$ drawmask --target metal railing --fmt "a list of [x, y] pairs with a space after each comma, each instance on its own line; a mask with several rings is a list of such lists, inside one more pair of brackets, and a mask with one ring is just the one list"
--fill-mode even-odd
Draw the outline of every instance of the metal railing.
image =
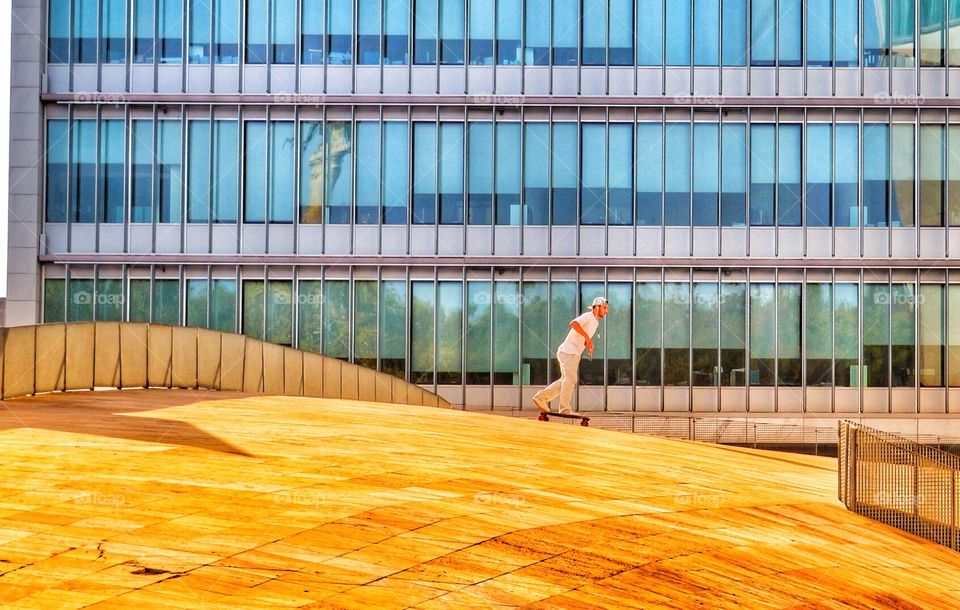
[[955, 550], [959, 550], [958, 525], [960, 518], [958, 496], [958, 473], [960, 469], [960, 457], [902, 437], [850, 422], [840, 422], [838, 433], [838, 497], [849, 510], [893, 526]]

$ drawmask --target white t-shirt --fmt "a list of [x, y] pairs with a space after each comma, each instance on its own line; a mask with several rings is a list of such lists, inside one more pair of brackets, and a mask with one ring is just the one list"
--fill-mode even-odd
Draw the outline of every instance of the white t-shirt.
[[[558, 352], [575, 355], [580, 355], [585, 348], [586, 342], [583, 336], [571, 328], [563, 343], [558, 347]], [[599, 325], [599, 320], [590, 310], [575, 318], [574, 322], [577, 322], [584, 331], [592, 338], [596, 331]]]

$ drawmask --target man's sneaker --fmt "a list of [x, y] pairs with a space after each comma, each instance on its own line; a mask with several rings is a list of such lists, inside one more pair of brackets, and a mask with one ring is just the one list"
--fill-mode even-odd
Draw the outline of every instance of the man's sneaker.
[[538, 408], [542, 412], [549, 412], [549, 407], [546, 401], [539, 395], [535, 395], [532, 399], [532, 401]]

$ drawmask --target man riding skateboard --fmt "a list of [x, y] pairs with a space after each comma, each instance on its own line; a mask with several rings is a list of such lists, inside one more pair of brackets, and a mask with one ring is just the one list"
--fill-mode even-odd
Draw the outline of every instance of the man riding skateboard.
[[561, 378], [535, 394], [532, 400], [542, 414], [550, 412], [548, 403], [559, 396], [560, 402], [558, 411], [562, 414], [571, 414], [571, 399], [578, 380], [578, 369], [583, 349], [587, 350], [588, 356], [592, 357], [594, 346], [592, 339], [599, 325], [599, 321], [607, 315], [608, 303], [606, 297], [598, 296], [592, 302], [591, 310], [582, 314], [570, 322], [570, 330], [564, 341], [558, 348], [556, 356], [561, 370]]

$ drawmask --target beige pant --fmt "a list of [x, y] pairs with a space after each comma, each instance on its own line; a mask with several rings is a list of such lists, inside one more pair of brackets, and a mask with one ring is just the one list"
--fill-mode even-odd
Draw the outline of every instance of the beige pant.
[[578, 379], [578, 371], [580, 356], [557, 351], [557, 358], [561, 371], [561, 377], [536, 394], [548, 403], [559, 396], [560, 402], [558, 411], [562, 413], [571, 413], [571, 401]]

